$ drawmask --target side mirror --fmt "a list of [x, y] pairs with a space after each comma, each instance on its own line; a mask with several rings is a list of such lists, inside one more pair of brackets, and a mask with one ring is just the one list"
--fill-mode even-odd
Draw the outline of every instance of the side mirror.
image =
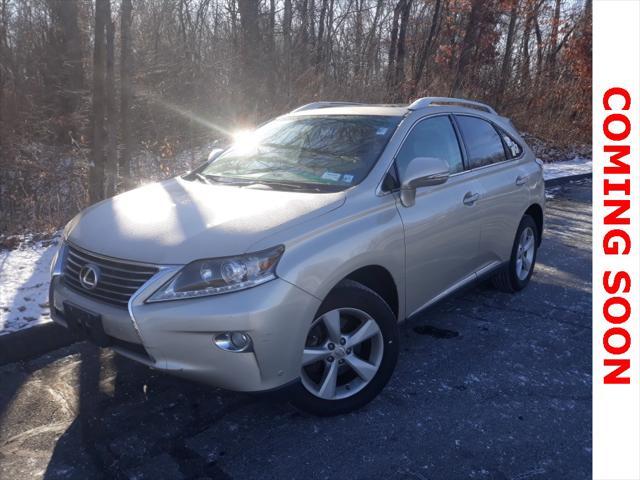
[[410, 161], [402, 177], [401, 181], [400, 198], [403, 206], [408, 207], [415, 205], [416, 189], [420, 187], [440, 185], [448, 180], [450, 172], [448, 163], [444, 159], [433, 157], [417, 157]]
[[219, 148], [213, 148], [210, 153], [208, 157], [207, 162], [209, 163], [216, 159], [224, 150], [225, 149]]

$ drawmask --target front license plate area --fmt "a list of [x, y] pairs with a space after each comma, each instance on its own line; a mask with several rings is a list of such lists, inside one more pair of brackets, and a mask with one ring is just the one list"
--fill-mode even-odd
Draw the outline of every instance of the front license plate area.
[[106, 347], [110, 345], [110, 341], [109, 336], [105, 333], [100, 315], [83, 309], [75, 305], [68, 302], [64, 302], [64, 317], [70, 329], [76, 332], [84, 338], [101, 347]]

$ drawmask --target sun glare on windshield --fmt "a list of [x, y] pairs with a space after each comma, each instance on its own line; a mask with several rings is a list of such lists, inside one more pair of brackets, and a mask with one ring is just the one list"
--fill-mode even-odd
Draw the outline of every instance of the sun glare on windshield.
[[246, 130], [239, 130], [233, 133], [232, 137], [233, 139], [233, 146], [235, 150], [239, 153], [248, 153], [256, 149], [259, 144], [259, 137], [255, 130], [244, 129]]

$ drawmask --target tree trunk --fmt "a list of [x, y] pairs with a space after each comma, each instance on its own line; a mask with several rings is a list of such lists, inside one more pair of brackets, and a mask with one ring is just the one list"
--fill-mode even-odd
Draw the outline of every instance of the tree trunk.
[[366, 60], [365, 83], [367, 85], [373, 73], [372, 71], [375, 65], [375, 60], [374, 56], [376, 52], [376, 47], [380, 45], [377, 36], [378, 26], [384, 5], [384, 0], [378, 0], [376, 6], [374, 17], [366, 42]]
[[315, 62], [318, 69], [319, 69], [322, 62], [323, 52], [323, 41], [325, 25], [325, 20], [328, 4], [328, 0], [323, 0], [322, 3], [320, 13], [318, 29], [318, 35], [316, 45]]
[[530, 83], [530, 52], [529, 47], [531, 28], [533, 15], [530, 11], [526, 17], [522, 40], [520, 64], [520, 80], [522, 88], [527, 88]]
[[120, 80], [121, 84], [120, 95], [120, 130], [122, 143], [119, 160], [119, 173], [123, 188], [127, 189], [132, 186], [131, 173], [132, 140], [130, 118], [130, 110], [133, 96], [131, 26], [132, 18], [132, 5], [131, 0], [122, 0], [121, 4], [120, 47]]
[[284, 0], [284, 9], [282, 22], [284, 50], [284, 83], [286, 90], [287, 105], [289, 103], [291, 92], [291, 85], [292, 47], [292, 0]]
[[326, 35], [326, 42], [325, 42], [323, 58], [326, 66], [331, 62], [332, 58], [333, 47], [334, 31], [333, 27], [334, 23], [334, 8], [335, 2], [334, 0], [330, 0], [329, 4], [328, 15], [326, 26], [327, 30]]
[[584, 52], [583, 53], [586, 58], [591, 58], [592, 56], [591, 38], [592, 28], [592, 0], [586, 0], [581, 20], [581, 25], [580, 32], [584, 39], [589, 39], [589, 41], [583, 41]]
[[308, 0], [300, 0], [300, 10], [301, 32], [300, 50], [301, 50], [299, 59], [303, 70], [305, 69], [308, 63], [307, 57], [309, 44], [309, 9]]
[[73, 116], [79, 107], [84, 81], [82, 41], [78, 20], [79, 9], [77, 0], [47, 0], [51, 13], [53, 28], [52, 38], [54, 51], [52, 61], [57, 73], [53, 73], [54, 87], [57, 93], [59, 118], [56, 136], [60, 143], [70, 144], [77, 135], [77, 126], [74, 121]]
[[535, 86], [536, 90], [538, 89], [543, 68], [543, 51], [544, 47], [543, 43], [542, 34], [538, 21], [537, 14], [538, 16], [537, 10], [533, 19], [536, 38], [536, 51], [537, 59], [536, 63], [535, 82]]
[[559, 25], [560, 21], [561, 5], [561, 0], [555, 0], [554, 14], [552, 20], [548, 54], [547, 57], [547, 63], [546, 67], [549, 76], [552, 80], [556, 78], [556, 58], [558, 42]]
[[117, 165], [116, 136], [117, 122], [116, 118], [115, 77], [114, 73], [115, 51], [114, 41], [115, 39], [115, 26], [109, 11], [106, 33], [106, 128], [107, 134], [106, 157], [106, 180], [105, 184], [106, 196], [110, 197], [114, 195], [116, 191], [117, 179]]
[[469, 19], [461, 47], [461, 51], [454, 79], [451, 90], [451, 96], [455, 97], [461, 94], [464, 77], [468, 65], [471, 58], [471, 54], [474, 46], [478, 24], [482, 11], [483, 0], [473, 0]]
[[404, 78], [404, 72], [406, 52], [406, 35], [410, 12], [413, 0], [403, 0], [399, 32], [398, 36], [394, 78], [394, 91], [392, 95], [393, 100], [400, 100], [401, 96], [400, 86]]
[[315, 17], [316, 13], [315, 8], [315, 0], [309, 0], [308, 12], [309, 20], [309, 26], [310, 52], [315, 48], [316, 33], [315, 35]]
[[257, 105], [255, 101], [260, 95], [259, 89], [260, 83], [258, 80], [260, 73], [259, 59], [260, 53], [259, 47], [260, 43], [258, 24], [259, 8], [258, 0], [238, 0], [239, 11], [240, 15], [242, 34], [241, 54], [243, 77], [242, 82], [243, 98], [248, 114], [255, 114], [257, 110]]
[[393, 16], [388, 55], [387, 87], [390, 92], [395, 86], [395, 64], [397, 53], [398, 32], [399, 28], [399, 22], [402, 6], [405, 0], [399, 0], [394, 9]]
[[354, 43], [353, 54], [352, 56], [354, 64], [354, 80], [359, 83], [360, 79], [361, 71], [362, 64], [361, 64], [363, 55], [362, 51], [363, 35], [364, 30], [363, 23], [363, 8], [364, 8], [362, 0], [356, 0]]
[[269, 20], [268, 41], [264, 43], [267, 47], [266, 56], [269, 60], [270, 67], [268, 70], [268, 96], [272, 101], [276, 99], [277, 93], [277, 76], [279, 71], [278, 58], [276, 47], [275, 19], [276, 15], [276, 0], [270, 0], [269, 7]]
[[269, 33], [271, 42], [275, 45], [275, 27], [276, 5], [276, 0], [270, 0], [269, 13]]
[[515, 30], [518, 12], [518, 0], [512, 0], [512, 4], [511, 8], [510, 17], [504, 55], [496, 94], [496, 106], [498, 109], [501, 105], [510, 70], [511, 58], [515, 34]]
[[1, 0], [0, 19], [0, 154], [2, 151], [2, 146], [6, 143], [4, 138], [5, 122], [4, 124], [5, 116], [5, 101], [4, 97], [5, 81], [4, 65], [6, 65], [5, 55], [6, 56], [5, 48], [6, 50], [7, 24], [7, 0]]
[[412, 89], [412, 94], [415, 94], [418, 88], [420, 80], [423, 74], [424, 69], [428, 62], [431, 55], [432, 47], [435, 38], [440, 24], [440, 19], [442, 8], [442, 0], [436, 0], [431, 23], [428, 34], [420, 51], [417, 65], [414, 74]]
[[92, 162], [89, 172], [89, 194], [90, 202], [94, 203], [104, 198], [105, 152], [105, 67], [105, 32], [108, 19], [109, 0], [96, 0], [95, 17], [93, 69], [92, 122], [92, 153], [91, 158]]

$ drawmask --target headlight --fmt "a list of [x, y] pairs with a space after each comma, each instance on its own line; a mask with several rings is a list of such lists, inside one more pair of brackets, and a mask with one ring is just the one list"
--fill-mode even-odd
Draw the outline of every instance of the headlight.
[[266, 282], [276, 278], [275, 271], [276, 266], [284, 250], [283, 245], [268, 250], [239, 256], [199, 260], [192, 262], [181, 269], [175, 276], [152, 295], [146, 302], [155, 302], [199, 297], [226, 293], [246, 289]]

